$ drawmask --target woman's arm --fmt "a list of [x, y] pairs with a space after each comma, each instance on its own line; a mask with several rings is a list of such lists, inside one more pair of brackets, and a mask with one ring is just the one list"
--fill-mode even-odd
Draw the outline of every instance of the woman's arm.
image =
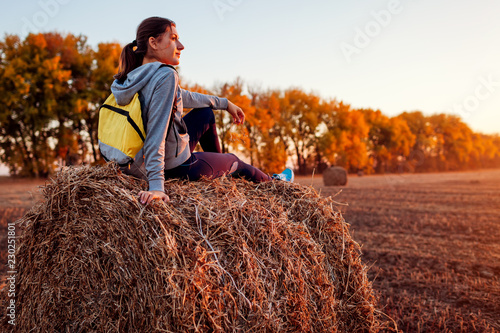
[[210, 107], [213, 109], [226, 110], [230, 113], [233, 118], [234, 123], [239, 124], [244, 123], [245, 116], [243, 110], [231, 102], [226, 98], [221, 98], [216, 96], [203, 94], [181, 89], [181, 93], [183, 101], [183, 107], [188, 108], [195, 108]]
[[173, 70], [165, 70], [164, 75], [158, 78], [157, 82], [146, 112], [147, 129], [146, 138], [143, 149], [149, 187], [149, 191], [155, 191], [164, 192], [164, 180], [165, 150], [169, 147], [165, 147], [166, 139], [170, 117], [174, 116], [172, 112], [178, 80]]
[[220, 98], [220, 97], [193, 92], [188, 91], [181, 88], [181, 94], [183, 102], [183, 108], [196, 108], [211, 107], [212, 109], [227, 110], [228, 106], [228, 100], [225, 98]]

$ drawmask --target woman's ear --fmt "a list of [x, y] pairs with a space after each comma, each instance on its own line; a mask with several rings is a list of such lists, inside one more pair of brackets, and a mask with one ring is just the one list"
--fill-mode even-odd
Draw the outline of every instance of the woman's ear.
[[157, 43], [155, 38], [153, 37], [149, 37], [148, 42], [150, 47], [154, 50], [158, 49], [157, 48]]

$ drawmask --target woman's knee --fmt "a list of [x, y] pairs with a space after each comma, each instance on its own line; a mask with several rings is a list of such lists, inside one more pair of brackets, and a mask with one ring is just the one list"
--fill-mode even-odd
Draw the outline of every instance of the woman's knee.
[[231, 165], [230, 166], [228, 173], [230, 174], [234, 174], [241, 166], [240, 164], [241, 162], [237, 156], [231, 153], [229, 153], [225, 154], [229, 157]]
[[211, 107], [205, 107], [203, 108], [197, 108], [190, 111], [191, 114], [191, 112], [195, 113], [192, 115], [196, 115], [197, 118], [201, 118], [205, 119], [209, 122], [211, 123], [215, 122], [215, 115]]

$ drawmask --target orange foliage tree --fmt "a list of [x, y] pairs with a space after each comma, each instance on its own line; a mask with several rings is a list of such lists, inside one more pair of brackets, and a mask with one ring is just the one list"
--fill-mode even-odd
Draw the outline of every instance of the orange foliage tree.
[[332, 101], [324, 117], [324, 122], [328, 131], [324, 136], [322, 141], [327, 160], [333, 165], [338, 165], [344, 167], [352, 172], [356, 172], [364, 169], [368, 167], [370, 162], [367, 142], [370, 129], [364, 117], [364, 113], [359, 110], [353, 109], [349, 105], [342, 102]]
[[283, 130], [281, 133], [281, 140], [290, 142], [296, 158], [299, 173], [303, 174], [308, 170], [308, 166], [314, 158], [314, 147], [318, 144], [320, 139], [317, 130], [321, 120], [320, 98], [312, 93], [308, 94], [298, 89], [287, 89], [281, 99], [280, 108], [280, 120], [278, 124]]
[[259, 168], [266, 172], [275, 172], [282, 169], [286, 166], [287, 158], [287, 146], [279, 136], [275, 130], [281, 121], [280, 106], [280, 95], [279, 91], [261, 91], [257, 88], [251, 87], [249, 91], [255, 112], [252, 122], [248, 122], [247, 126], [252, 146], [252, 157], [255, 152], [256, 157], [256, 161], [252, 158], [251, 159], [252, 164], [256, 163]]
[[54, 51], [51, 35], [36, 34], [29, 34], [23, 42], [16, 36], [8, 36], [0, 44], [2, 59], [0, 70], [0, 144], [3, 151], [1, 161], [7, 164], [12, 174], [30, 176], [45, 176], [49, 174], [57, 154], [54, 148], [54, 138], [62, 140], [69, 137], [64, 125], [53, 121], [65, 117], [64, 112], [72, 102], [70, 83], [71, 73], [62, 62], [64, 54]]
[[56, 162], [63, 165], [87, 156], [89, 147], [93, 153], [94, 161], [98, 159], [96, 138], [97, 114], [98, 106], [108, 94], [112, 76], [116, 72], [121, 45], [115, 44], [100, 44], [97, 52], [88, 46], [84, 36], [64, 35], [57, 33], [29, 34], [22, 42], [18, 36], [8, 36], [0, 44], [2, 59], [0, 66], [0, 129], [0, 146], [2, 150], [1, 161], [9, 166], [11, 174], [30, 176], [47, 176], [56, 166]]

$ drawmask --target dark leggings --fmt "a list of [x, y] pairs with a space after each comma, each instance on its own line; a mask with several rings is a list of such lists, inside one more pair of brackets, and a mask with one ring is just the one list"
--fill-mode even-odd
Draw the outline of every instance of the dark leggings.
[[[215, 117], [212, 109], [208, 107], [206, 108], [194, 109], [185, 115], [183, 119], [187, 127], [190, 140], [191, 157], [181, 165], [175, 168], [165, 171], [165, 178], [177, 178], [193, 180], [197, 180], [204, 176], [211, 178], [221, 177], [225, 174], [229, 174], [233, 176], [240, 177], [256, 182], [268, 181], [272, 178], [260, 170], [242, 161], [233, 154], [222, 154], [216, 128]], [[193, 153], [198, 141], [204, 152]]]

